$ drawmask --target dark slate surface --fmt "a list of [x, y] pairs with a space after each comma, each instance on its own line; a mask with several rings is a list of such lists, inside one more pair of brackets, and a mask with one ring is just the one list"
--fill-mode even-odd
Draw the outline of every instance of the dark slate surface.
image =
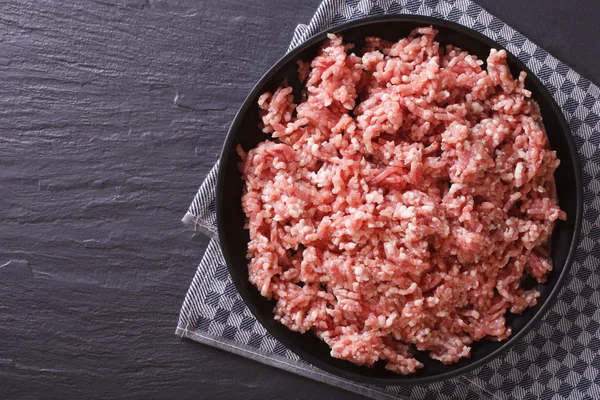
[[[204, 175], [216, 159], [229, 122], [254, 82], [285, 51], [295, 24], [308, 21], [319, 1], [273, 0], [130, 0], [64, 1], [5, 0], [0, 2], [0, 293], [0, 398], [75, 398], [90, 397], [252, 399], [333, 399], [346, 393], [173, 335], [181, 302], [207, 241], [185, 230], [179, 222]], [[600, 31], [597, 0], [479, 0], [483, 6], [596, 82], [600, 82], [600, 53], [596, 51]]]

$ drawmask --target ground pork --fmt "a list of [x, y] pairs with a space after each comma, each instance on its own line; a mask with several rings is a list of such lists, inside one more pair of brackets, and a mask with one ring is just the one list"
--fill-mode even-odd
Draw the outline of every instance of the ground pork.
[[314, 333], [331, 347], [331, 356], [367, 366], [384, 359], [387, 369], [403, 374], [413, 373], [423, 365], [412, 356], [414, 350], [427, 351], [432, 358], [448, 365], [470, 355], [470, 344], [481, 339], [503, 340], [512, 335], [504, 317], [535, 305], [540, 294], [534, 289], [525, 290], [521, 283], [528, 275], [543, 283], [552, 267], [548, 244], [555, 220], [567, 218], [557, 203], [553, 174], [560, 161], [550, 149], [537, 105], [524, 85], [525, 73], [514, 79], [506, 63], [506, 51], [491, 50], [484, 69], [484, 62], [452, 45], [443, 46], [435, 41], [436, 29], [424, 26], [395, 43], [369, 37], [357, 52], [339, 36], [330, 34], [313, 60], [299, 63], [299, 75], [305, 84], [300, 103], [295, 105], [291, 87], [284, 85], [258, 99], [265, 141], [247, 152], [239, 146], [240, 167], [245, 183], [241, 205], [247, 217], [249, 278], [263, 296], [276, 300], [275, 318], [293, 331]]

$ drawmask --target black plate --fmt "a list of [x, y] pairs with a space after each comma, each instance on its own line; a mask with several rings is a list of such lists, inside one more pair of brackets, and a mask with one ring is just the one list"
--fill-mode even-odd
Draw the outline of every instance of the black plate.
[[[246, 99], [231, 126], [222, 151], [217, 184], [217, 209], [219, 238], [232, 279], [245, 302], [260, 323], [278, 340], [301, 357], [322, 369], [342, 377], [365, 383], [391, 385], [422, 384], [449, 378], [464, 373], [488, 362], [507, 350], [536, 325], [556, 297], [569, 271], [578, 242], [582, 215], [582, 181], [576, 149], [568, 126], [560, 110], [546, 89], [526, 66], [509, 53], [508, 62], [514, 77], [521, 71], [527, 71], [526, 86], [540, 106], [552, 149], [556, 150], [561, 163], [555, 174], [559, 203], [568, 216], [567, 222], [557, 222], [552, 240], [554, 269], [546, 284], [536, 286], [542, 294], [538, 305], [519, 315], [511, 315], [506, 319], [514, 331], [509, 341], [497, 342], [485, 340], [473, 344], [470, 358], [451, 365], [445, 365], [429, 358], [425, 352], [415, 355], [425, 366], [414, 375], [402, 376], [386, 370], [381, 364], [371, 368], [359, 366], [330, 356], [328, 346], [311, 333], [301, 334], [291, 331], [273, 319], [273, 303], [260, 295], [258, 290], [248, 282], [246, 253], [250, 235], [243, 227], [245, 218], [241, 206], [241, 199], [243, 183], [237, 164], [240, 160], [235, 151], [236, 144], [240, 144], [247, 151], [268, 138], [257, 127], [259, 122], [257, 100], [262, 92], [275, 90], [285, 78], [294, 89], [294, 93], [300, 93], [301, 85], [297, 77], [297, 60], [312, 60], [327, 32], [322, 32], [293, 50], [276, 63], [261, 79]], [[430, 17], [397, 15], [372, 17], [353, 21], [333, 28], [327, 31], [343, 34], [345, 42], [353, 42], [360, 49], [366, 36], [375, 36], [394, 41], [407, 36], [412, 29], [419, 26], [432, 25], [440, 31], [436, 38], [441, 44], [454, 44], [485, 61], [491, 48], [502, 49], [500, 45], [488, 38], [461, 25]]]

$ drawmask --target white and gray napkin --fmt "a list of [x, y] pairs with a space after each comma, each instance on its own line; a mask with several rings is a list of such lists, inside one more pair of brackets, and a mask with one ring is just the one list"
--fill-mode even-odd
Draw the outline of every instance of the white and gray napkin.
[[553, 308], [549, 311], [538, 328], [528, 334], [505, 355], [466, 375], [442, 382], [419, 387], [362, 385], [334, 376], [305, 362], [272, 337], [255, 319], [242, 300], [230, 278], [217, 238], [215, 192], [217, 164], [203, 183], [183, 220], [186, 225], [212, 238], [199, 266], [183, 303], [176, 333], [183, 337], [232, 352], [251, 359], [376, 399], [478, 399], [600, 399], [600, 213], [600, 99], [600, 89], [589, 81], [470, 0], [324, 0], [308, 25], [297, 25], [288, 51], [313, 35], [332, 26], [365, 16], [381, 14], [417, 14], [437, 17], [459, 23], [484, 34], [501, 44], [527, 65], [545, 85], [563, 111], [573, 134], [580, 158], [584, 184], [584, 216], [582, 236], [571, 273]]

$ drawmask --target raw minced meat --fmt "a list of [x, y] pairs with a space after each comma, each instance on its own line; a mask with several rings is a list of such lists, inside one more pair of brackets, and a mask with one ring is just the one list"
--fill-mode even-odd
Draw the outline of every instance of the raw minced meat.
[[413, 347], [448, 365], [470, 355], [470, 344], [481, 339], [503, 340], [512, 335], [504, 316], [536, 305], [539, 292], [522, 288], [522, 281], [529, 275], [543, 283], [552, 267], [548, 244], [555, 220], [567, 218], [557, 204], [553, 174], [560, 161], [550, 149], [538, 106], [524, 87], [525, 72], [514, 80], [506, 63], [506, 51], [491, 50], [484, 70], [482, 61], [454, 46], [442, 46], [435, 41], [436, 29], [424, 26], [394, 44], [377, 38], [367, 38], [363, 49], [355, 54], [340, 36], [330, 34], [313, 61], [299, 63], [299, 76], [305, 83], [300, 104], [294, 104], [292, 89], [284, 84], [273, 93], [264, 93], [259, 100], [263, 131], [272, 137], [246, 152], [238, 146], [245, 186], [242, 202], [250, 235], [248, 247], [249, 279], [264, 296], [276, 300], [275, 318], [290, 329], [299, 332], [311, 331], [330, 346], [332, 356], [368, 366], [385, 359], [387, 368], [402, 374], [411, 374], [423, 365], [412, 356]]

